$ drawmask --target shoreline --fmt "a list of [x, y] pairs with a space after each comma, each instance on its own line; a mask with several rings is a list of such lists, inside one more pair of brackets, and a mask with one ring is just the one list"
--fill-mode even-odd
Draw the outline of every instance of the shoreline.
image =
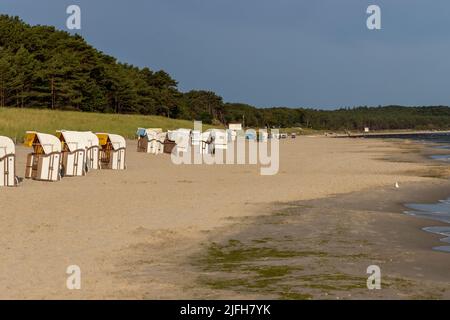
[[[449, 180], [438, 183], [424, 184], [412, 183], [399, 190], [389, 187], [381, 188], [375, 191], [365, 190], [326, 198], [286, 203], [270, 214], [237, 221], [237, 225], [248, 225], [243, 229], [225, 228], [220, 236], [215, 235], [207, 241], [214, 244], [206, 247], [203, 253], [194, 255], [192, 259], [201, 261], [197, 268], [208, 275], [199, 278], [198, 282], [211, 288], [218, 299], [235, 296], [242, 298], [249, 294], [258, 299], [440, 299], [450, 299], [450, 277], [448, 273], [450, 254], [432, 250], [441, 241], [439, 236], [422, 230], [427, 226], [448, 226], [448, 224], [406, 215], [404, 202], [433, 202], [448, 196]], [[372, 264], [379, 265], [382, 271], [382, 286], [387, 285], [386, 290], [370, 291], [366, 288], [366, 268]], [[361, 231], [359, 223], [366, 227]], [[340, 214], [345, 217], [336, 218]], [[385, 203], [378, 200], [385, 199]]]
[[[197, 254], [193, 258], [202, 261], [198, 269], [214, 274], [208, 276], [206, 280], [200, 277], [199, 283], [206, 285], [215, 290], [224, 290], [217, 298], [226, 298], [236, 293], [238, 297], [245, 298], [242, 294], [256, 294], [257, 299], [410, 299], [450, 299], [450, 277], [447, 271], [450, 261], [450, 254], [433, 250], [435, 246], [441, 244], [442, 235], [424, 231], [426, 227], [442, 226], [449, 227], [447, 223], [407, 215], [406, 203], [433, 203], [450, 198], [450, 180], [442, 180], [425, 183], [406, 183], [400, 190], [393, 187], [382, 187], [375, 190], [364, 190], [324, 198], [285, 203], [268, 215], [253, 217], [247, 229], [233, 232], [231, 227], [224, 230], [221, 236], [216, 235], [208, 241], [214, 244], [204, 249], [204, 254]], [[290, 250], [286, 251], [286, 244], [279, 244], [292, 241], [292, 233], [276, 226], [295, 224], [295, 215], [324, 210], [333, 210], [329, 207], [338, 207], [341, 214], [348, 210], [360, 214], [371, 215], [374, 211], [377, 215], [372, 222], [372, 230], [385, 237], [390, 246], [397, 241], [397, 250], [388, 250], [377, 244], [371, 244], [383, 253], [371, 257], [372, 261], [381, 262], [382, 270], [388, 273], [388, 290], [381, 292], [372, 292], [364, 288], [365, 275], [363, 267], [357, 273], [353, 267], [347, 274], [340, 271], [316, 273], [304, 271], [312, 257], [320, 261], [321, 269], [325, 263], [332, 268], [342, 269], [340, 258], [349, 252], [345, 252], [335, 258], [338, 262], [330, 262], [330, 252], [336, 249], [326, 250], [323, 245], [306, 247], [300, 244], [303, 239], [298, 239], [299, 245], [287, 246]], [[429, 144], [421, 146], [419, 153], [410, 156], [410, 160], [416, 160], [418, 156], [424, 163], [434, 164], [429, 155], [437, 152]], [[279, 252], [268, 258], [272, 263], [258, 261], [258, 251], [262, 259], [264, 252]], [[391, 224], [393, 219], [408, 224], [392, 228]], [[373, 241], [373, 237], [360, 237], [361, 243]], [[334, 240], [324, 237], [319, 243], [328, 243]], [[298, 288], [288, 283], [303, 282]], [[398, 230], [407, 231], [407, 235], [397, 234]], [[351, 249], [350, 260], [356, 255]], [[367, 266], [371, 265], [370, 259], [365, 259]], [[323, 284], [311, 284], [315, 279]], [[243, 279], [241, 273], [248, 273]], [[252, 260], [251, 253], [257, 258]], [[220, 262], [211, 262], [218, 258]], [[391, 234], [385, 235], [386, 229]], [[250, 253], [250, 258], [243, 257]], [[308, 265], [308, 270], [315, 269]]]
[[411, 136], [424, 135], [424, 136], [439, 135], [450, 135], [450, 130], [436, 130], [432, 131], [428, 130], [386, 130], [387, 131], [363, 132], [350, 132], [347, 134], [338, 134], [331, 136], [337, 138], [366, 138], [364, 137], [373, 138], [387, 138], [394, 137], [392, 138], [398, 137], [407, 138]]

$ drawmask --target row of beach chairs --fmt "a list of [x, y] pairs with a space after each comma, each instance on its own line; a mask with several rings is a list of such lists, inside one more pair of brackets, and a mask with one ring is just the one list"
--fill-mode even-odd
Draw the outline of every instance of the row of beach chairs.
[[[81, 132], [61, 130], [54, 135], [30, 131], [26, 132], [24, 145], [33, 149], [27, 156], [25, 174], [25, 178], [42, 181], [59, 181], [63, 177], [85, 176], [88, 171], [102, 169], [123, 170], [127, 167], [125, 162], [126, 150], [126, 142], [124, 138], [118, 135], [106, 133]], [[8, 137], [0, 136], [0, 186], [16, 186], [19, 181], [16, 170], [16, 159], [14, 142]]]
[[[85, 176], [88, 171], [103, 169], [122, 170], [126, 169], [126, 141], [122, 136], [114, 134], [60, 130], [54, 135], [32, 131], [26, 132], [24, 145], [33, 148], [32, 152], [28, 154], [26, 163], [25, 178], [43, 181], [58, 181], [64, 177]], [[217, 150], [227, 150], [229, 142], [235, 141], [240, 133], [232, 130], [210, 129], [203, 132], [195, 130], [181, 128], [176, 130], [164, 132], [161, 128], [138, 128], [136, 135], [138, 136], [137, 151], [158, 155], [165, 153], [169, 154], [174, 152], [181, 153], [186, 152], [191, 148], [202, 154], [215, 154]], [[16, 186], [19, 181], [16, 175], [16, 165], [15, 146], [13, 141], [7, 137], [0, 136], [0, 186]], [[259, 135], [254, 131], [241, 132], [247, 140], [267, 141], [268, 138], [282, 138], [277, 136], [272, 137], [264, 130], [260, 130]]]
[[[206, 131], [202, 132], [198, 130], [183, 129], [183, 128], [172, 131], [163, 132], [162, 128], [138, 128], [137, 132], [138, 142], [137, 151], [147, 153], [153, 154], [172, 153], [174, 148], [176, 148], [175, 152], [187, 152], [190, 146], [194, 147], [194, 150], [199, 150], [199, 153], [206, 154], [213, 154], [218, 150], [226, 150], [229, 142], [233, 142], [236, 140], [238, 133], [232, 130], [210, 129]], [[267, 141], [269, 136], [268, 131], [260, 131], [258, 136], [254, 130], [253, 132], [245, 132], [245, 139], [250, 140]]]
[[140, 128], [137, 130], [138, 142], [137, 151], [157, 155], [157, 154], [177, 152], [187, 152], [190, 146], [196, 146], [200, 153], [206, 154], [207, 153], [213, 154], [218, 149], [226, 149], [229, 141], [228, 136], [225, 130], [213, 129], [202, 132], [196, 130], [184, 129], [183, 128], [171, 131], [164, 132], [159, 128]]
[[154, 154], [170, 153], [174, 152], [178, 153], [187, 152], [191, 146], [203, 154], [213, 154], [220, 149], [224, 150], [226, 149], [231, 138], [226, 130], [212, 129], [202, 132], [195, 130], [181, 128], [176, 130], [164, 132], [159, 128], [151, 128], [147, 129], [143, 128], [139, 128], [136, 133], [138, 140], [137, 151]]

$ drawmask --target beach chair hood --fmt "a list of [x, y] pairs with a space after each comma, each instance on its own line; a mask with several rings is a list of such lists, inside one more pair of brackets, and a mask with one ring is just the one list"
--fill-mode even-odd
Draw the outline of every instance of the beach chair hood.
[[162, 128], [147, 128], [146, 130], [147, 134], [150, 133], [161, 133], [163, 132]]
[[164, 131], [160, 128], [150, 128], [146, 129], [146, 134], [149, 141], [156, 139], [157, 139], [158, 134], [160, 134]]
[[167, 133], [165, 132], [161, 132], [163, 133], [158, 133], [156, 136], [157, 140], [160, 142], [164, 142], [167, 137]]
[[177, 132], [176, 139], [174, 140], [175, 142], [178, 146], [180, 148], [183, 150], [187, 150], [188, 146], [189, 147], [191, 135], [191, 130], [189, 129], [178, 129]]
[[87, 149], [88, 148], [95, 146], [100, 146], [99, 139], [93, 132], [87, 131], [85, 132], [80, 132], [84, 137]]
[[190, 129], [178, 129], [174, 131], [168, 131], [168, 139], [175, 142], [177, 144], [188, 144], [189, 142], [191, 131]]
[[143, 137], [147, 137], [149, 141], [155, 139], [156, 135], [163, 132], [164, 131], [160, 128], [138, 128], [137, 132], [136, 133], [137, 136], [143, 138]]
[[179, 132], [181, 134], [186, 135], [190, 135], [191, 131], [191, 129], [187, 129], [181, 128], [176, 131]]
[[147, 134], [147, 129], [143, 128], [138, 128], [136, 134], [139, 137], [145, 137]]
[[7, 137], [1, 136], [0, 137], [0, 158], [10, 154], [15, 154], [15, 146], [13, 140]]
[[172, 141], [175, 141], [178, 134], [177, 131], [173, 131], [169, 130], [167, 133], [167, 138]]
[[55, 152], [61, 152], [61, 142], [56, 136], [48, 134], [40, 133], [31, 131], [27, 131], [29, 132], [26, 132], [25, 145], [30, 147], [32, 146], [35, 139], [37, 139], [43, 150], [45, 154], [49, 154]]
[[113, 134], [109, 134], [109, 139], [111, 143], [114, 150], [117, 150], [121, 148], [126, 148], [126, 142], [125, 138], [119, 135]]
[[68, 147], [70, 152], [73, 152], [80, 149], [85, 149], [87, 146], [86, 136], [82, 133], [81, 132], [69, 131], [61, 131], [60, 133], [64, 139], [65, 142]]

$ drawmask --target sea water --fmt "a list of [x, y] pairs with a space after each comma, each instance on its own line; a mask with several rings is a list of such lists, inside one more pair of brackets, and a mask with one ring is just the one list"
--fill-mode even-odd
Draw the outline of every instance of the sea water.
[[432, 226], [423, 228], [423, 230], [429, 232], [443, 236], [441, 241], [449, 245], [438, 246], [433, 248], [435, 250], [450, 252], [450, 202], [450, 198], [446, 200], [442, 200], [437, 203], [433, 204], [408, 204], [406, 205], [410, 210], [404, 212], [409, 215], [433, 220], [443, 222], [449, 224], [449, 226]]
[[[406, 207], [410, 209], [404, 212], [409, 215], [447, 223], [449, 226], [432, 226], [423, 228], [424, 231], [433, 233], [442, 236], [441, 241], [447, 245], [437, 246], [432, 249], [450, 253], [450, 198], [431, 204], [406, 204]], [[444, 134], [427, 134], [408, 137], [425, 143], [434, 143], [433, 148], [445, 150], [450, 149], [450, 134], [446, 133]], [[437, 161], [450, 162], [450, 154], [444, 154], [440, 155], [432, 155], [431, 158]]]
[[[405, 211], [406, 214], [417, 217], [443, 222], [448, 224], [448, 226], [432, 226], [423, 228], [424, 231], [436, 234], [442, 236], [441, 241], [447, 245], [444, 245], [435, 247], [432, 249], [450, 253], [450, 198], [431, 204], [427, 204], [413, 203], [404, 205], [410, 210]], [[433, 148], [444, 150], [450, 149], [450, 133], [433, 133], [427, 134], [408, 135], [407, 137], [400, 135], [393, 135], [387, 138], [403, 138], [412, 139], [424, 143], [434, 143]], [[450, 162], [450, 154], [446, 154], [438, 155], [440, 154], [430, 156], [433, 160], [445, 162]]]

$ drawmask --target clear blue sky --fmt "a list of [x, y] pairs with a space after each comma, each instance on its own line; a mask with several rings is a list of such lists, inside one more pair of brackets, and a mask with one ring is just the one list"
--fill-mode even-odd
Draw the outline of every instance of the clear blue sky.
[[[66, 6], [77, 3], [82, 9], [82, 34], [90, 44], [122, 61], [156, 70], [165, 69], [178, 81], [181, 90], [200, 89], [212, 90], [224, 97], [225, 101], [250, 103], [261, 107], [276, 106], [331, 108], [344, 106], [397, 104], [410, 105], [450, 105], [450, 0], [200, 0], [13, 0], [0, 0], [0, 12], [20, 16], [26, 23], [52, 25], [65, 30]], [[382, 31], [369, 31], [366, 27], [366, 9], [369, 4], [378, 4], [382, 10]]]

